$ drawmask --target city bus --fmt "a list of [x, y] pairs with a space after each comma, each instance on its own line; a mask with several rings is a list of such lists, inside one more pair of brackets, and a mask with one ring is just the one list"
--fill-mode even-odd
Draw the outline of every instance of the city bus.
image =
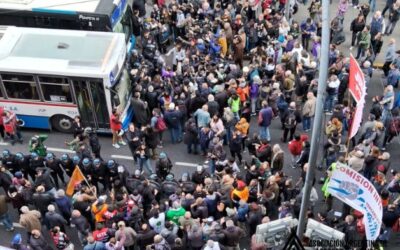
[[133, 0], [0, 0], [0, 25], [24, 27], [62, 29], [115, 32], [124, 33], [127, 45], [127, 50], [131, 51], [135, 42], [135, 38], [132, 34], [132, 18], [133, 14], [131, 8]]
[[53, 129], [63, 132], [70, 132], [74, 117], [80, 115], [83, 126], [89, 126], [100, 132], [110, 132], [110, 117], [114, 107], [121, 111], [123, 126], [127, 127], [133, 115], [130, 105], [131, 89], [130, 77], [126, 68], [126, 47], [124, 35], [120, 33], [62, 30], [32, 28], [8, 27], [0, 26], [0, 105], [6, 109], [15, 112], [26, 128]]

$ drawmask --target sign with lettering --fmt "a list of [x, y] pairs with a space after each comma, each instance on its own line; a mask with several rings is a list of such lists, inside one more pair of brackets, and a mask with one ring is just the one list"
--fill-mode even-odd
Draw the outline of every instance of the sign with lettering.
[[363, 220], [365, 225], [366, 235], [367, 240], [376, 240], [380, 233], [382, 221], [383, 208], [380, 195], [379, 194], [371, 182], [363, 176], [354, 170], [346, 166], [340, 165], [333, 171], [328, 187], [328, 191], [334, 196], [353, 208], [360, 211], [364, 214]]

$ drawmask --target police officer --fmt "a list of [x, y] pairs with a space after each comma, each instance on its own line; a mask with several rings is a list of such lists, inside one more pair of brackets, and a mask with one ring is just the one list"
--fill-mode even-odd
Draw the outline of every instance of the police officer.
[[85, 128], [84, 133], [87, 134], [89, 140], [89, 144], [93, 154], [95, 158], [99, 158], [102, 162], [103, 160], [100, 154], [101, 146], [100, 142], [95, 131], [90, 127], [86, 127], [88, 128]]
[[95, 186], [98, 191], [100, 191], [98, 183], [99, 184], [100, 182], [103, 186], [103, 192], [104, 192], [110, 188], [108, 182], [108, 178], [106, 178], [107, 174], [107, 168], [104, 162], [102, 161], [98, 158], [97, 158], [93, 160], [93, 172], [91, 178], [91, 183]]
[[166, 180], [162, 182], [161, 186], [162, 194], [163, 192], [162, 198], [168, 199], [172, 194], [176, 194], [179, 188], [179, 183], [175, 180], [173, 175], [172, 174], [168, 174], [165, 179]]
[[74, 170], [75, 166], [73, 163], [72, 159], [70, 158], [68, 154], [63, 154], [61, 157], [61, 165], [64, 170], [69, 177], [71, 177]]
[[204, 183], [205, 178], [210, 177], [210, 174], [207, 172], [206, 171], [202, 165], [198, 165], [197, 167], [197, 171], [192, 174], [192, 181], [195, 183], [199, 185]]
[[183, 193], [188, 194], [188, 193], [193, 194], [196, 188], [196, 184], [192, 181], [191, 182], [190, 177], [188, 173], [183, 173], [180, 182], [180, 187]]
[[158, 177], [162, 180], [165, 180], [166, 176], [169, 174], [172, 167], [172, 163], [168, 156], [165, 154], [167, 153], [161, 152], [159, 156], [159, 158], [156, 163], [156, 173]]
[[[15, 161], [18, 169], [24, 174], [24, 178], [27, 179], [28, 179], [29, 169], [30, 159], [30, 155], [24, 155], [23, 153], [19, 152], [15, 154]], [[33, 176], [33, 177], [31, 176], [32, 180], [34, 176], [33, 174]]]
[[7, 149], [3, 151], [3, 156], [1, 161], [3, 166], [9, 171], [13, 174], [21, 169], [18, 168], [18, 164], [16, 162], [15, 155], [11, 154], [9, 150], [8, 151]]
[[52, 153], [48, 153], [46, 156], [45, 161], [45, 166], [51, 169], [51, 175], [55, 184], [56, 188], [59, 189], [60, 187], [58, 178], [65, 186], [64, 173], [62, 169], [61, 160], [55, 157], [56, 156]]
[[93, 168], [91, 160], [88, 158], [84, 158], [82, 161], [82, 166], [81, 170], [84, 175], [89, 179], [93, 178], [92, 177], [93, 172]]
[[74, 155], [72, 158], [73, 169], [72, 171], [74, 170], [75, 166], [77, 166], [81, 169], [83, 168], [82, 163], [82, 158], [77, 155]]
[[32, 177], [32, 180], [35, 181], [36, 179], [36, 170], [39, 168], [44, 168], [44, 163], [43, 158], [39, 156], [36, 152], [32, 152], [31, 155], [30, 159], [29, 164], [28, 174]]
[[119, 178], [118, 173], [118, 164], [113, 160], [109, 160], [107, 163], [107, 173], [108, 183], [113, 183], [114, 181], [115, 180]]

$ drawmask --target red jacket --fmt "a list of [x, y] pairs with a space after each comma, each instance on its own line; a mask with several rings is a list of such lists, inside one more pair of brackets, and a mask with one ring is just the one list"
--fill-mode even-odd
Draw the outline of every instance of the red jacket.
[[116, 131], [118, 131], [122, 129], [122, 124], [119, 120], [119, 117], [117, 117], [113, 114], [112, 116], [111, 114], [110, 122], [110, 126], [111, 130]]
[[13, 113], [9, 112], [10, 115], [8, 116], [3, 116], [3, 119], [2, 117], [5, 132], [10, 134], [14, 134], [16, 130], [16, 115]]
[[297, 140], [293, 140], [289, 142], [288, 147], [289, 150], [291, 154], [296, 156], [301, 154], [302, 149], [303, 147], [302, 142], [303, 144], [302, 140], [296, 141]]

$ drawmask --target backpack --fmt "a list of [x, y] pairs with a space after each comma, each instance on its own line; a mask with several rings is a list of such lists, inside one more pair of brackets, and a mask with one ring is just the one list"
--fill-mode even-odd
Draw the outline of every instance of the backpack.
[[395, 135], [399, 133], [400, 131], [400, 119], [398, 118], [393, 118], [391, 122], [390, 123], [389, 130], [390, 134]]
[[285, 120], [284, 125], [286, 129], [293, 129], [297, 124], [296, 116], [295, 116], [294, 112], [290, 112], [288, 116], [287, 116]]
[[167, 128], [166, 124], [164, 120], [160, 115], [157, 119], [155, 126], [155, 129], [156, 127], [157, 131], [162, 132], [166, 130]]

